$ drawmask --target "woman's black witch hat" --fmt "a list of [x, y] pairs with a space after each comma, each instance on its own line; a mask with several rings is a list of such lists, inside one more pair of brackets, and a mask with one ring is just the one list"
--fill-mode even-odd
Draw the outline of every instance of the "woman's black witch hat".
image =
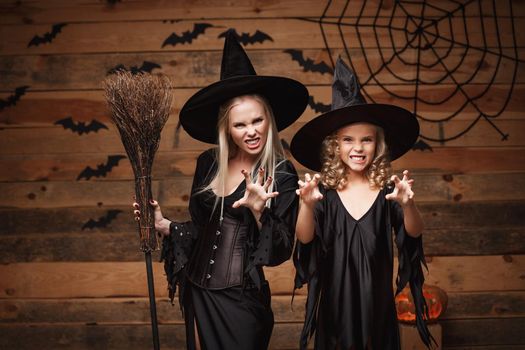
[[273, 112], [278, 130], [283, 130], [300, 117], [306, 107], [308, 100], [308, 92], [305, 86], [299, 82], [290, 78], [271, 76], [261, 76], [257, 75], [246, 53], [235, 37], [233, 30], [229, 30], [226, 35], [222, 60], [220, 80], [198, 91], [184, 105], [180, 113], [180, 122], [187, 133], [195, 139], [208, 143], [217, 143], [217, 126], [219, 106], [233, 97], [249, 94], [260, 94], [268, 100]]

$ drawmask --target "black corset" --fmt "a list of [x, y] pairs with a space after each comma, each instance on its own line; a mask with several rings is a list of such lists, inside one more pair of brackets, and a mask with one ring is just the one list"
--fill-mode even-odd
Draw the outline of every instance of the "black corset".
[[245, 249], [249, 225], [243, 224], [238, 220], [230, 216], [225, 213], [221, 227], [219, 227], [219, 220], [213, 220], [208, 223], [196, 242], [191, 259], [187, 267], [187, 276], [194, 284], [206, 289], [222, 289], [243, 284], [243, 280], [245, 260]]

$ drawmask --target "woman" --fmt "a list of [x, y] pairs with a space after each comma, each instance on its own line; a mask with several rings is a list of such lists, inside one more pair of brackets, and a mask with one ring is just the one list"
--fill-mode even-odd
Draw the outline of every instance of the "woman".
[[298, 178], [293, 165], [286, 159], [277, 133], [295, 121], [305, 109], [308, 95], [306, 88], [295, 80], [279, 77], [257, 76], [246, 54], [230, 31], [226, 38], [221, 69], [221, 80], [199, 91], [187, 101], [180, 113], [181, 124], [191, 136], [203, 142], [218, 143], [218, 148], [202, 152], [197, 161], [189, 206], [192, 224], [174, 223], [163, 217], [158, 203], [154, 202], [157, 230], [166, 236], [163, 251], [172, 297], [178, 283], [181, 306], [184, 311], [188, 349], [267, 349], [273, 327], [273, 315], [270, 304], [270, 290], [261, 267], [278, 265], [289, 258], [292, 251], [297, 210], [295, 191]]

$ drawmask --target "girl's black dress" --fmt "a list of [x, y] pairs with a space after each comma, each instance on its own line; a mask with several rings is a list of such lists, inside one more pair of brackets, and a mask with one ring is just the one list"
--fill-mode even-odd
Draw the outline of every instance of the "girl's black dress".
[[297, 270], [296, 279], [296, 289], [308, 282], [308, 294], [306, 308], [306, 317], [300, 343], [301, 349], [305, 349], [309, 338], [315, 331], [315, 349], [372, 349], [377, 350], [400, 349], [400, 343], [393, 289], [393, 230], [398, 251], [399, 263], [397, 278], [397, 287], [399, 292], [409, 281], [414, 295], [418, 314], [418, 328], [428, 343], [430, 336], [421, 316], [426, 310], [426, 305], [422, 296], [422, 284], [424, 279], [421, 265], [424, 261], [421, 237], [413, 238], [407, 235], [404, 227], [403, 212], [399, 204], [385, 199], [386, 190], [381, 190], [369, 210], [360, 218], [353, 218], [346, 209], [336, 190], [329, 190], [324, 193], [324, 199], [317, 203], [314, 212], [316, 226], [314, 240], [308, 244], [298, 244], [294, 253], [294, 261]]
[[273, 186], [280, 194], [271, 201], [271, 208], [264, 208], [260, 221], [263, 225], [259, 231], [255, 219], [247, 207], [232, 208], [232, 204], [243, 196], [246, 188], [244, 180], [232, 194], [224, 197], [223, 221], [220, 225], [221, 200], [211, 191], [201, 191], [210, 181], [217, 166], [213, 150], [207, 150], [198, 157], [189, 206], [191, 222], [183, 223], [172, 222], [169, 235], [163, 243], [163, 257], [169, 285], [170, 296], [173, 300], [176, 286], [180, 286], [179, 299], [184, 313], [188, 349], [195, 349], [194, 321], [198, 327], [201, 349], [267, 349], [274, 323], [270, 302], [270, 289], [261, 267], [278, 265], [291, 257], [297, 213], [297, 200], [295, 192], [298, 177], [292, 163], [285, 160], [277, 167]]

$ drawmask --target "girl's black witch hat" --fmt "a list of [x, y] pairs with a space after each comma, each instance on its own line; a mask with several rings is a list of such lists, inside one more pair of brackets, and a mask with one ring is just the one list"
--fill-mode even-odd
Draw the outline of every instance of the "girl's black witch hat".
[[331, 111], [320, 115], [303, 126], [294, 136], [290, 146], [292, 154], [296, 160], [306, 167], [318, 172], [322, 169], [321, 155], [322, 143], [324, 139], [342, 127], [353, 123], [362, 122], [370, 123], [379, 126], [384, 130], [386, 142], [389, 150], [390, 160], [397, 159], [411, 149], [419, 135], [419, 124], [414, 114], [404, 108], [387, 104], [368, 104], [360, 92], [360, 88], [355, 75], [349, 67], [339, 58], [336, 65], [332, 87], [332, 100]]

